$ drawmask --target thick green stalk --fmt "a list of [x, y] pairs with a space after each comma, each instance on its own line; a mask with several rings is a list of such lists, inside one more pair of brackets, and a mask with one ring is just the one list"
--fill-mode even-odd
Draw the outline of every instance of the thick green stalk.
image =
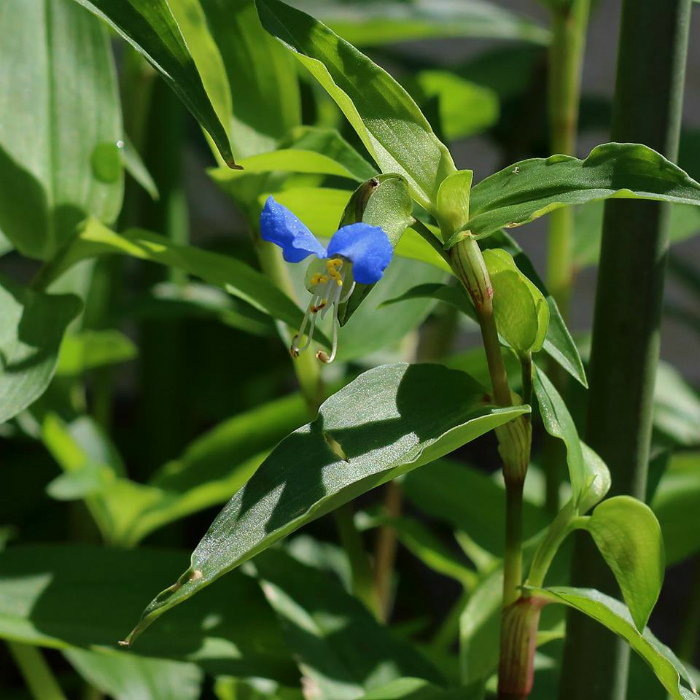
[[[552, 40], [549, 59], [549, 104], [551, 147], [552, 153], [575, 155], [579, 112], [581, 76], [589, 11], [590, 0], [573, 0], [569, 7], [559, 7], [552, 10]], [[548, 288], [556, 300], [561, 312], [566, 316], [574, 277], [572, 250], [573, 210], [567, 206], [551, 212], [549, 223], [547, 274]]]
[[[612, 470], [612, 494], [629, 494], [644, 500], [648, 465], [655, 370], [658, 359], [661, 307], [667, 250], [667, 207], [656, 203], [612, 200], [606, 203], [592, 342], [587, 440]], [[674, 160], [677, 154], [687, 48], [691, 0], [624, 0], [623, 4], [612, 134], [612, 141], [644, 143]], [[560, 694], [561, 700], [624, 700], [626, 693], [629, 649], [606, 630], [577, 613], [569, 615]], [[574, 584], [616, 592], [610, 572], [588, 542], [577, 537], [574, 571]]]
[[8, 649], [23, 677], [32, 697], [36, 700], [67, 700], [51, 669], [44, 658], [40, 649], [36, 647], [16, 642], [7, 642]]
[[[552, 8], [551, 19], [552, 41], [549, 53], [549, 75], [548, 94], [550, 124], [550, 151], [557, 154], [576, 155], [577, 134], [580, 102], [580, 86], [590, 6], [590, 0], [575, 0], [567, 7]], [[574, 210], [568, 206], [552, 211], [549, 218], [547, 257], [547, 285], [564, 317], [568, 317], [569, 309], [575, 274], [573, 260]], [[553, 515], [559, 511], [559, 494], [563, 473], [562, 465], [565, 459], [564, 449], [560, 441], [547, 435], [544, 437], [543, 464], [546, 480], [546, 508]], [[548, 373], [561, 393], [565, 392], [566, 376], [557, 363], [549, 362]]]

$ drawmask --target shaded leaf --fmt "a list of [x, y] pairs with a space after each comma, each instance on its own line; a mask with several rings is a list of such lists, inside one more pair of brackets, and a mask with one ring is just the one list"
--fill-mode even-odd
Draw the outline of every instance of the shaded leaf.
[[135, 358], [137, 354], [137, 349], [133, 342], [124, 334], [116, 330], [90, 330], [66, 336], [61, 346], [56, 372], [57, 376], [77, 376], [91, 369], [121, 363]]
[[3, 3], [0, 15], [4, 38], [0, 46], [0, 92], [6, 105], [0, 125], [0, 229], [23, 255], [48, 261], [74, 234], [77, 225], [88, 213], [108, 223], [115, 219], [121, 207], [123, 178], [118, 146], [123, 135], [116, 79], [107, 30], [85, 10], [66, 0], [11, 0]]
[[3, 319], [0, 328], [0, 423], [7, 421], [29, 406], [44, 393], [54, 373], [58, 359], [59, 349], [67, 325], [78, 315], [82, 305], [78, 297], [71, 295], [50, 295], [20, 286], [6, 278], [0, 276], [0, 315]]
[[[171, 579], [187, 560], [187, 554], [181, 551], [154, 549], [123, 550], [79, 545], [15, 546], [0, 553], [0, 638], [53, 648], [79, 647], [112, 654], [116, 652], [116, 641], [123, 636], [125, 621], [137, 614], [148, 591]], [[181, 608], [138, 646], [138, 654], [152, 657], [195, 661], [209, 673], [258, 676], [294, 682], [296, 673], [285, 647], [277, 622], [254, 581], [237, 573], [189, 605]]]
[[446, 0], [411, 0], [407, 2], [394, 0], [376, 3], [359, 0], [353, 2], [321, 0], [300, 0], [296, 4], [311, 14], [324, 20], [339, 34], [348, 41], [356, 45], [376, 45], [411, 40], [456, 37], [516, 39], [545, 44], [549, 41], [549, 32], [527, 18], [519, 16], [494, 3], [477, 0], [463, 0], [457, 3]]
[[80, 649], [67, 649], [63, 653], [70, 663], [91, 686], [117, 700], [195, 700], [199, 699], [202, 688], [203, 673], [195, 664], [156, 659], [150, 659], [128, 654], [112, 655], [100, 654]]
[[483, 389], [466, 375], [435, 365], [413, 365], [400, 364], [380, 367], [365, 373], [322, 404], [316, 421], [297, 430], [280, 443], [248, 483], [224, 508], [192, 555], [192, 564], [175, 585], [154, 599], [131, 636], [137, 635], [165, 611], [190, 597], [200, 589], [306, 523], [338, 507], [370, 489], [438, 458], [484, 433], [528, 411], [528, 407], [497, 409], [482, 403]]
[[82, 227], [78, 237], [65, 252], [52, 272], [54, 279], [81, 260], [107, 254], [123, 254], [177, 268], [222, 288], [262, 311], [294, 327], [300, 324], [303, 314], [293, 301], [282, 292], [265, 276], [244, 263], [231, 257], [207, 251], [191, 246], [177, 245], [166, 238], [140, 229], [131, 229], [119, 235], [92, 218]]
[[263, 27], [287, 46], [337, 103], [369, 152], [377, 162], [382, 172], [400, 174], [405, 178], [413, 197], [430, 211], [435, 203], [440, 182], [455, 169], [449, 151], [436, 137], [427, 121], [406, 91], [387, 73], [352, 46], [315, 19], [276, 0], [256, 0]]
[[255, 559], [254, 567], [268, 601], [278, 615], [288, 643], [299, 663], [306, 691], [316, 697], [336, 700], [360, 698], [365, 692], [408, 674], [437, 682], [442, 680], [437, 670], [406, 643], [395, 638], [387, 628], [379, 624], [357, 599], [345, 591], [335, 577], [298, 562], [281, 550], [270, 550]]
[[215, 44], [204, 28], [202, 12], [197, 0], [181, 0], [171, 7], [166, 0], [125, 0], [119, 3], [112, 0], [75, 0], [106, 22], [147, 59], [176, 93], [202, 126], [211, 136], [225, 161], [235, 168], [234, 159], [227, 132], [231, 118], [231, 100], [223, 71], [223, 64]]

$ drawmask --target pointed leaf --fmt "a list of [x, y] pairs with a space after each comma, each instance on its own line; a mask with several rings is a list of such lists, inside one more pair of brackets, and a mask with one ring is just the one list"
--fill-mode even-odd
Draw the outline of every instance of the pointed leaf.
[[52, 378], [57, 364], [60, 345], [66, 328], [79, 312], [82, 306], [79, 298], [73, 295], [51, 295], [25, 288], [5, 278], [0, 276], [0, 368], [0, 423], [7, 421], [29, 406], [44, 393]]
[[0, 7], [0, 24], [3, 28], [3, 39], [0, 43], [0, 93], [5, 106], [0, 124], [0, 229], [23, 255], [48, 261], [74, 234], [77, 224], [89, 214], [109, 223], [115, 219], [121, 207], [123, 180], [119, 144], [123, 136], [117, 82], [106, 28], [80, 6], [64, 0], [11, 0]]
[[202, 11], [197, 0], [181, 0], [171, 5], [165, 0], [123, 0], [119, 2], [112, 0], [75, 0], [105, 21], [149, 61], [176, 93], [202, 126], [211, 136], [225, 162], [235, 168], [235, 163], [227, 133], [231, 119], [231, 99], [220, 54], [204, 25]]
[[449, 151], [436, 137], [429, 124], [407, 92], [387, 73], [351, 45], [336, 35], [327, 27], [310, 16], [276, 0], [256, 0], [263, 26], [289, 49], [320, 83], [338, 105], [384, 173], [398, 173], [406, 179], [413, 197], [429, 211], [433, 209], [437, 199], [437, 191], [441, 180], [455, 170]]
[[370, 46], [412, 40], [458, 37], [516, 39], [542, 44], [549, 44], [549, 32], [527, 18], [518, 16], [495, 3], [482, 0], [461, 0], [457, 3], [447, 0], [384, 0], [380, 3], [367, 2], [363, 0], [304, 0], [300, 4], [304, 10], [328, 23], [335, 31], [348, 41], [359, 46], [365, 45]]
[[399, 364], [383, 366], [366, 372], [323, 404], [315, 421], [297, 430], [280, 443], [253, 477], [222, 511], [192, 555], [192, 564], [175, 585], [155, 598], [132, 634], [131, 640], [165, 611], [183, 601], [216, 579], [306, 523], [336, 508], [378, 485], [438, 458], [484, 433], [528, 411], [530, 407], [494, 408], [483, 403], [483, 388], [466, 375], [437, 365], [414, 365]]
[[279, 617], [287, 641], [302, 670], [304, 689], [312, 688], [314, 697], [343, 700], [360, 698], [365, 692], [409, 673], [430, 681], [441, 682], [442, 678], [436, 669], [407, 643], [393, 637], [390, 631], [376, 621], [368, 610], [355, 598], [344, 590], [336, 577], [299, 562], [282, 550], [270, 550], [255, 559], [254, 567], [268, 601]]
[[[508, 167], [478, 183], [471, 191], [471, 219], [464, 228], [477, 237], [487, 236], [502, 228], [513, 228], [527, 223], [559, 207], [575, 205], [613, 197], [618, 198], [646, 199], [684, 204], [700, 205], [700, 185], [670, 161], [646, 146], [635, 144], [610, 143], [594, 148], [585, 160], [563, 155], [525, 160]], [[452, 237], [447, 246], [453, 245], [466, 234], [462, 232]]]
[[663, 541], [659, 524], [652, 510], [639, 500], [626, 496], [618, 496], [604, 501], [596, 507], [586, 525], [598, 548], [613, 572], [635, 623], [640, 631], [644, 629], [661, 590], [665, 566]]
[[[138, 613], [144, 596], [171, 578], [187, 563], [187, 552], [149, 548], [131, 550], [79, 545], [33, 545], [10, 548], [0, 553], [0, 638], [51, 648], [80, 647], [112, 655], [117, 652], [116, 643], [124, 634], [125, 621]], [[276, 620], [255, 582], [237, 572], [222, 585], [212, 588], [191, 604], [180, 609], [138, 646], [138, 655], [182, 661], [194, 661], [209, 673], [263, 677], [293, 683], [298, 675], [286, 648]]]
[[635, 652], [640, 655], [651, 668], [673, 700], [692, 700], [698, 697], [695, 693], [680, 684], [681, 677], [692, 686], [687, 671], [671, 650], [660, 642], [647, 628], [641, 633], [636, 629], [627, 608], [619, 601], [593, 589], [582, 589], [563, 587], [553, 587], [545, 589], [530, 589], [534, 593], [552, 602], [566, 605], [580, 611], [595, 620], [626, 641]]

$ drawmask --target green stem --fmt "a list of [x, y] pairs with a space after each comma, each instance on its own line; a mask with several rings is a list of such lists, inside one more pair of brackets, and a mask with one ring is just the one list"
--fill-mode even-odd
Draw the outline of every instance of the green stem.
[[[657, 203], [611, 200], [606, 203], [592, 342], [587, 441], [613, 470], [613, 494], [629, 494], [644, 500], [650, 443], [653, 389], [658, 358], [662, 292], [668, 241], [667, 228], [668, 208]], [[674, 161], [677, 154], [681, 117], [691, 0], [623, 0], [612, 141], [644, 143]], [[623, 700], [626, 695], [629, 648], [588, 618], [575, 614], [568, 617], [560, 697], [567, 700]], [[612, 577], [590, 543], [579, 537], [577, 541], [573, 580], [576, 585], [614, 591]]]
[[8, 649], [23, 677], [32, 697], [36, 700], [67, 700], [57, 680], [39, 648], [16, 642], [7, 642]]
[[522, 584], [522, 518], [523, 496], [523, 481], [518, 481], [506, 482], [506, 541], [504, 562], [503, 599], [503, 605], [507, 606], [515, 602], [520, 596], [520, 588]]
[[349, 560], [352, 577], [351, 585], [353, 595], [365, 605], [377, 618], [381, 620], [381, 614], [375, 592], [374, 579], [371, 565], [365, 549], [361, 534], [357, 529], [354, 522], [354, 509], [352, 503], [347, 503], [333, 512], [341, 544]]
[[[375, 552], [374, 585], [380, 617], [385, 622], [388, 618], [392, 594], [393, 573], [397, 547], [397, 538], [395, 529], [390, 525], [384, 525], [379, 530], [377, 537]], [[400, 517], [402, 506], [402, 494], [401, 487], [398, 481], [394, 480], [388, 483], [385, 491], [384, 512], [387, 517], [392, 519]]]
[[[576, 155], [576, 149], [580, 99], [580, 85], [590, 4], [590, 0], [573, 0], [568, 7], [554, 7], [551, 16], [552, 41], [549, 53], [549, 77], [548, 92], [551, 153]], [[573, 259], [574, 208], [564, 207], [551, 212], [549, 219], [547, 258], [547, 287], [552, 294], [564, 318], [568, 318], [575, 273]], [[564, 450], [560, 441], [545, 434], [542, 459], [546, 482], [546, 509], [554, 516], [559, 510], [559, 492], [563, 475], [560, 466], [563, 462]], [[550, 361], [548, 373], [560, 392], [564, 395], [567, 375], [561, 371], [558, 364]]]
[[[580, 89], [582, 68], [589, 12], [590, 0], [573, 0], [568, 6], [556, 7], [552, 10], [552, 39], [549, 56], [549, 104], [551, 147], [552, 153], [575, 155], [580, 101]], [[550, 216], [549, 229], [547, 271], [547, 284], [563, 315], [567, 317], [574, 274], [572, 253], [573, 209], [566, 207], [553, 211]]]
[[568, 535], [575, 529], [584, 527], [588, 517], [578, 516], [571, 500], [559, 513], [549, 526], [545, 537], [538, 547], [533, 558], [528, 578], [526, 583], [533, 587], [541, 587], [544, 583], [545, 577], [558, 550]]

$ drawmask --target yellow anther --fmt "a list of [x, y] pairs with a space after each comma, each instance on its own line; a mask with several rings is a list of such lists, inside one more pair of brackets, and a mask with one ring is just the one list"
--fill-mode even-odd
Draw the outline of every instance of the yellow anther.
[[338, 268], [342, 267], [343, 261], [339, 258], [328, 259], [326, 263], [327, 269], [331, 272]]

